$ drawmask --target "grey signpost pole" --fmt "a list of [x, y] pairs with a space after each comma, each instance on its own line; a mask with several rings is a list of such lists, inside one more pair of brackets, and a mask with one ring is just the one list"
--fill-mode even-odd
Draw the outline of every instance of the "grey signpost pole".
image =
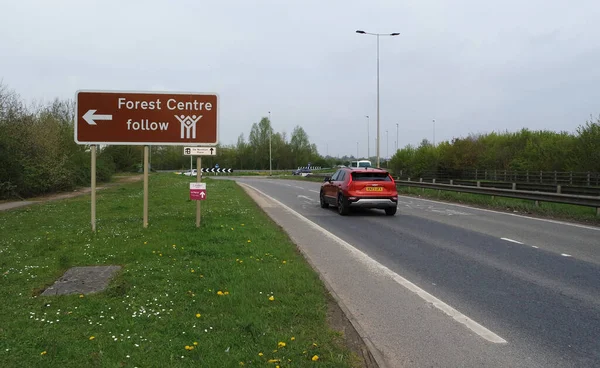
[[[201, 202], [200, 200], [196, 200], [196, 228], [200, 227], [201, 217]], [[197, 182], [200, 183], [201, 181], [201, 156], [197, 156], [197, 164], [196, 162], [197, 170]]]
[[144, 148], [144, 162], [143, 173], [144, 179], [143, 177], [144, 182], [143, 187], [144, 192], [143, 195], [143, 227], [146, 228], [148, 227], [148, 182], [149, 178], [148, 171], [149, 147], [147, 144]]
[[92, 231], [95, 232], [96, 230], [96, 153], [97, 145], [91, 145], [91, 221]]

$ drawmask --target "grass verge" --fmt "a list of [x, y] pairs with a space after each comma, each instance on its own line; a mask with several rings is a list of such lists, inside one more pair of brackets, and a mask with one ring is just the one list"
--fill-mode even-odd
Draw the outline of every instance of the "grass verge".
[[486, 195], [441, 191], [402, 186], [398, 186], [398, 192], [402, 195], [419, 196], [433, 199], [437, 199], [450, 202], [468, 204], [486, 208], [501, 210], [514, 213], [518, 213], [536, 216], [572, 220], [600, 225], [600, 217], [596, 216], [596, 208], [556, 203], [540, 202], [540, 206], [536, 206], [534, 201], [509, 198], [493, 197]]
[[[208, 181], [208, 199], [202, 203], [202, 227], [195, 229], [195, 202], [188, 200], [188, 177], [170, 174], [157, 174], [150, 177], [150, 226], [142, 229], [142, 183], [132, 183], [98, 192], [97, 205], [98, 233], [91, 233], [89, 221], [89, 195], [0, 213], [0, 298], [2, 302], [0, 317], [0, 361], [2, 367], [113, 367], [236, 367], [240, 366], [321, 367], [354, 367], [359, 365], [357, 357], [343, 346], [341, 335], [327, 327], [327, 293], [321, 282], [288, 238], [233, 181]], [[98, 294], [43, 297], [38, 294], [71, 266], [122, 264], [123, 269], [106, 291]]]

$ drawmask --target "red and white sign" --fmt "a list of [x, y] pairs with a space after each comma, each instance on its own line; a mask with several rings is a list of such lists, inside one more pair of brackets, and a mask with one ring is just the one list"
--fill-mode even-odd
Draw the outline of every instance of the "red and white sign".
[[214, 94], [167, 92], [131, 92], [109, 91], [77, 91], [76, 99], [75, 143], [83, 144], [144, 145], [216, 145], [218, 141], [218, 96]]
[[206, 198], [206, 183], [190, 183], [190, 200], [205, 200]]

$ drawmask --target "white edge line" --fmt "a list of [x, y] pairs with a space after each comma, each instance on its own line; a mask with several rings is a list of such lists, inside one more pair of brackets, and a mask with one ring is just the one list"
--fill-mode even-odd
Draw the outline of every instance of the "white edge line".
[[533, 217], [517, 214], [505, 212], [486, 209], [479, 208], [470, 206], [447, 202], [438, 201], [427, 199], [409, 196], [399, 195], [399, 196], [409, 199], [425, 201], [448, 205], [476, 210], [500, 214], [517, 217], [546, 222], [570, 226], [587, 229], [591, 230], [600, 231], [600, 227], [596, 227], [577, 224], [554, 220]]
[[567, 257], [571, 257], [571, 255], [570, 254], [562, 253], [561, 256]]
[[275, 203], [304, 222], [322, 233], [327, 237], [336, 242], [348, 250], [360, 261], [371, 268], [377, 269], [387, 276], [390, 277], [399, 284], [416, 294], [421, 298], [466, 327], [488, 341], [502, 344], [507, 343], [507, 341], [480, 324], [468, 317], [449, 305], [419, 287], [405, 278], [399, 275], [370, 257], [350, 244], [313, 222], [303, 216], [299, 213], [261, 191], [245, 183], [239, 183], [249, 187]]
[[509, 238], [503, 238], [505, 237], [501, 238], [501, 240], [503, 240], [514, 243], [519, 244], [523, 245], [521, 244], [525, 244], [519, 241], [514, 240]]

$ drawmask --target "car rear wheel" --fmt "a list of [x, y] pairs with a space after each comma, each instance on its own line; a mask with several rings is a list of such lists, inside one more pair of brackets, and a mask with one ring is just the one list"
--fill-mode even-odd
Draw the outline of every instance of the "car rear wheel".
[[320, 204], [321, 208], [327, 208], [329, 207], [329, 203], [327, 203], [324, 197], [324, 194], [322, 190], [320, 193]]
[[397, 207], [390, 207], [385, 209], [385, 212], [387, 216], [393, 216], [395, 215], [397, 211]]
[[337, 203], [338, 213], [343, 216], [347, 215], [349, 212], [349, 206], [347, 202], [347, 201], [342, 194], [343, 193], [339, 193]]

